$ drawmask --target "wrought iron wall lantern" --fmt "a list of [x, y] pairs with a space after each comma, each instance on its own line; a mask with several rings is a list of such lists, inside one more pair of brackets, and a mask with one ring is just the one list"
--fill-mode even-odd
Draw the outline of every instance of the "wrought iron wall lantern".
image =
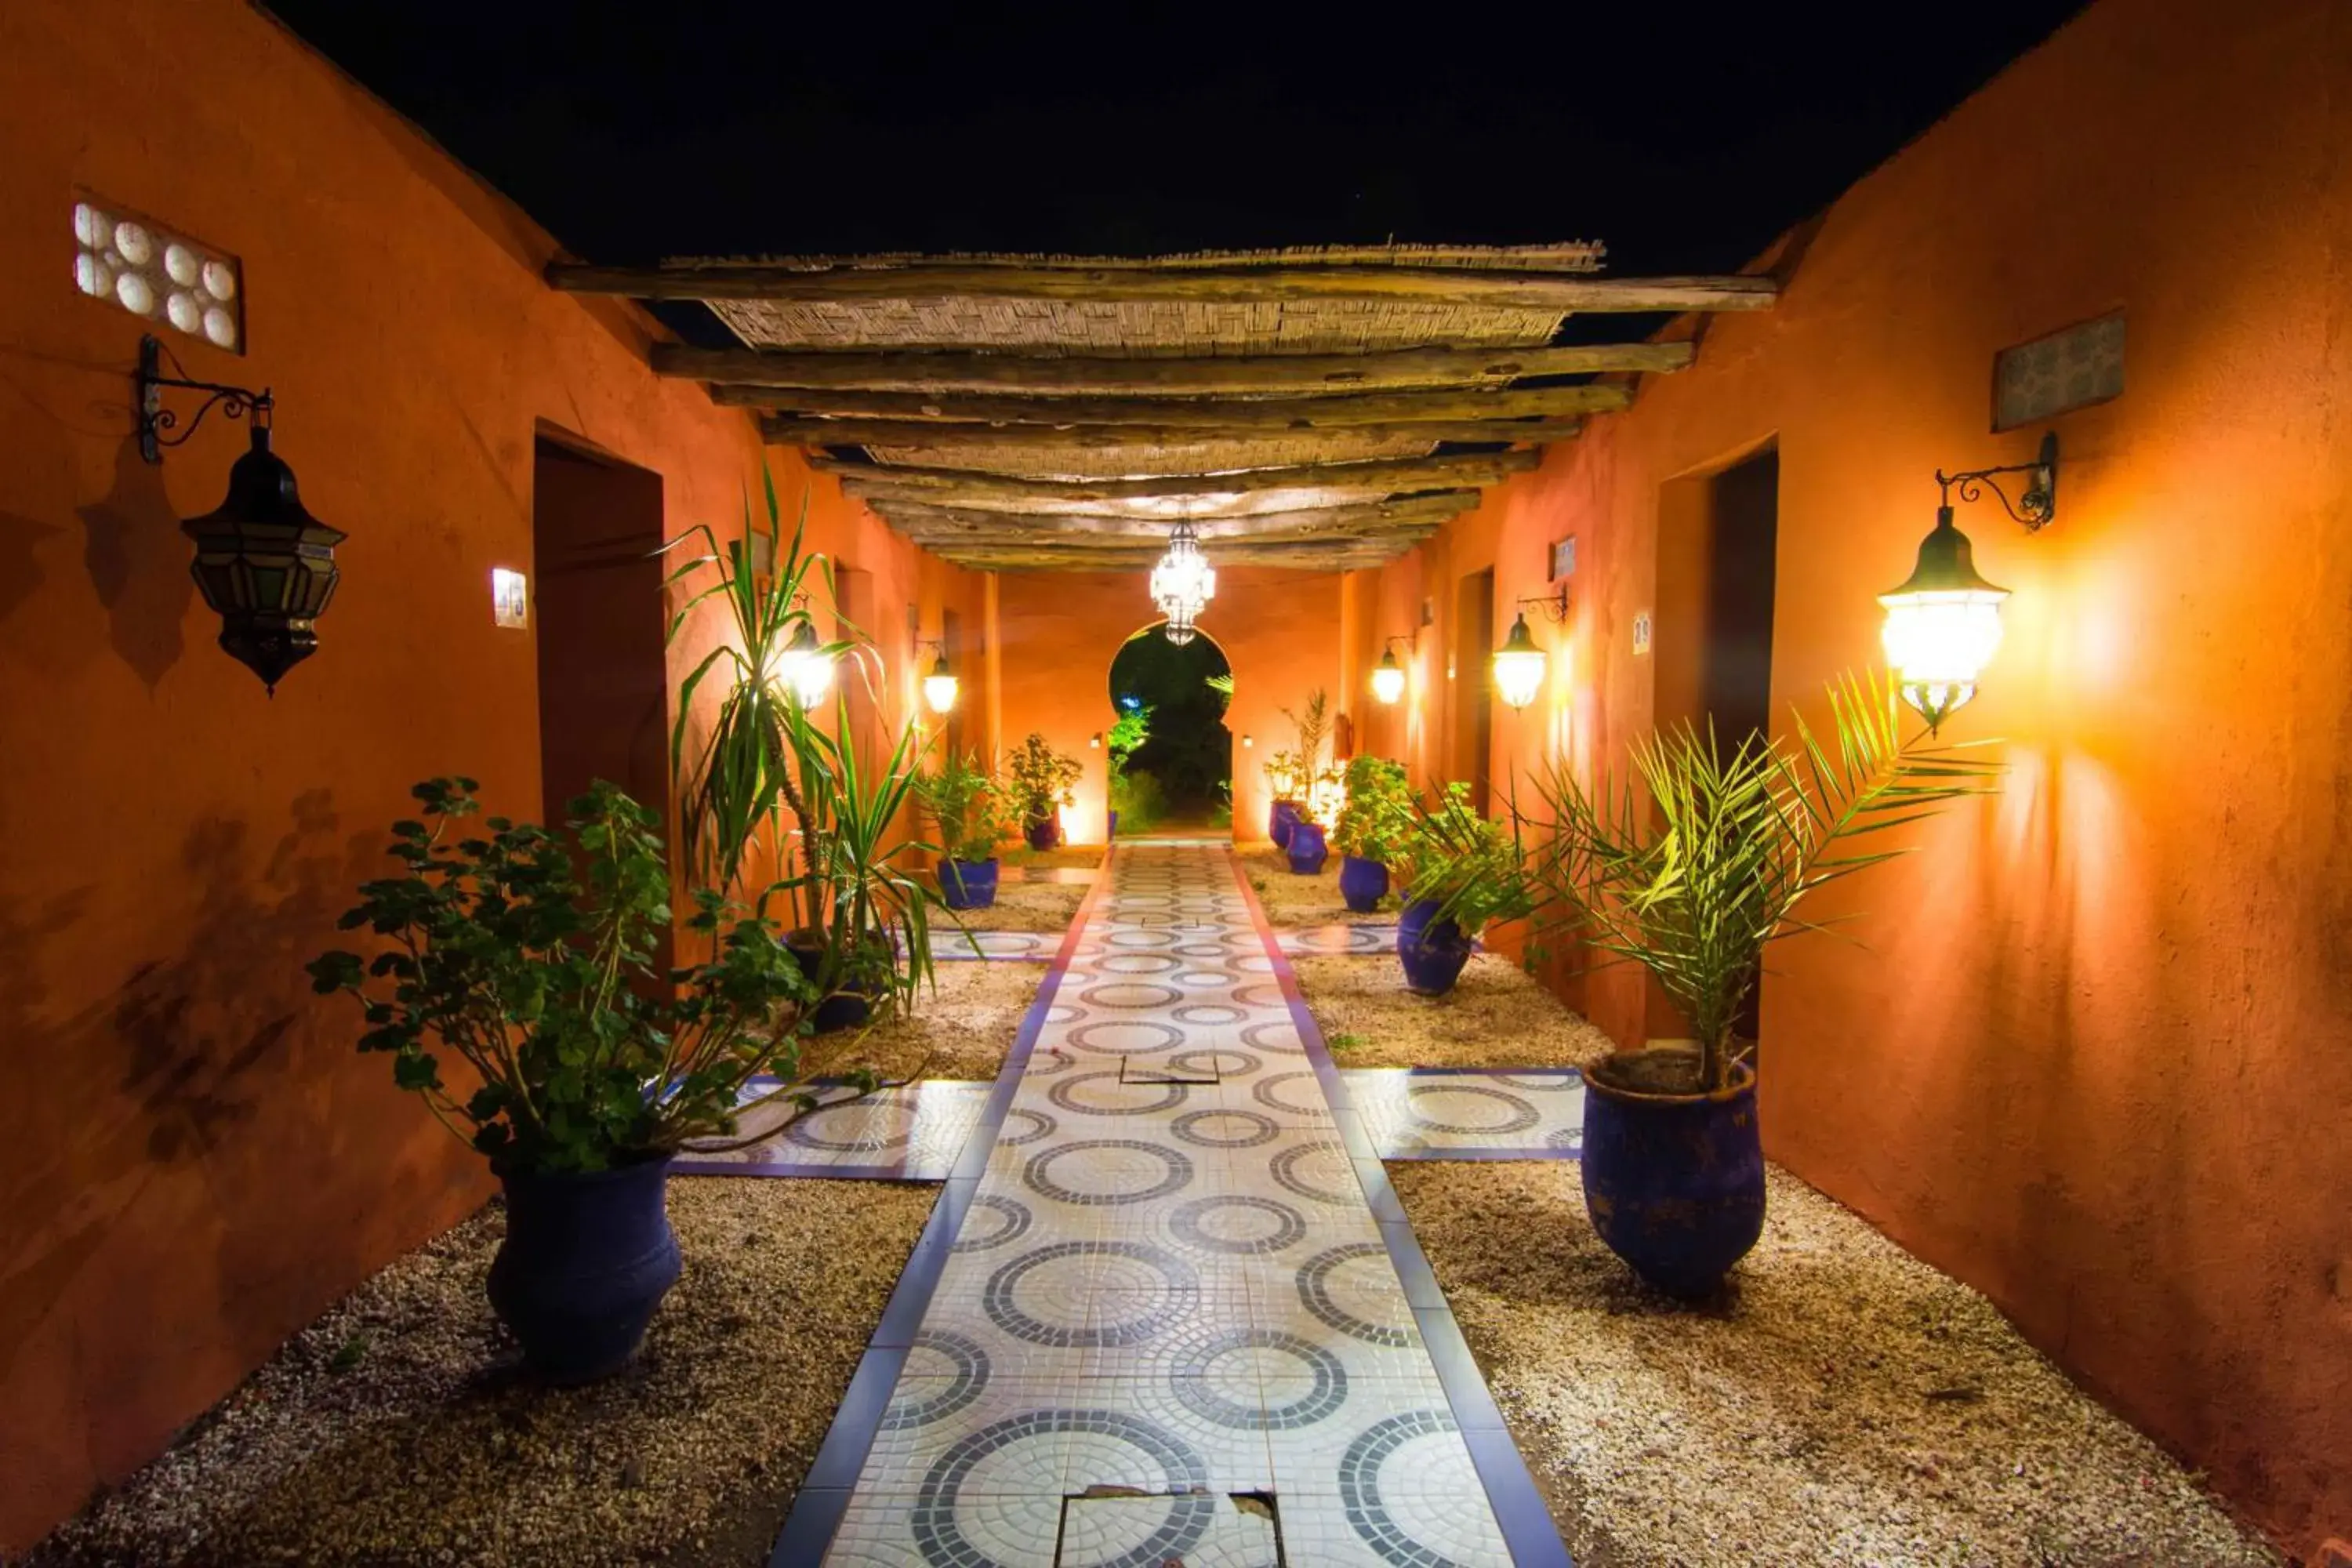
[[[2010, 591], [1983, 578], [1973, 566], [1971, 542], [1953, 524], [1955, 491], [1961, 503], [1975, 503], [1990, 490], [2008, 515], [2029, 533], [2037, 532], [2054, 520], [2059, 450], [2057, 436], [2048, 433], [2032, 462], [1947, 474], [1939, 469], [1935, 476], [1941, 493], [1935, 527], [1920, 544], [1911, 577], [1878, 598], [1886, 612], [1881, 637], [1888, 666], [1897, 678], [1904, 700], [1926, 720], [1931, 732], [1975, 695], [1981, 673], [1998, 649], [2001, 637], [2000, 606]], [[2000, 478], [2021, 475], [2020, 493], [2013, 501]]]
[[952, 710], [957, 701], [960, 683], [947, 661], [943, 639], [927, 639], [917, 646], [932, 646], [936, 651], [936, 657], [929, 670], [923, 679], [922, 689], [926, 704], [934, 714], [944, 715]]
[[1502, 647], [1491, 657], [1495, 685], [1506, 704], [1517, 710], [1528, 707], [1539, 692], [1548, 666], [1548, 655], [1533, 637], [1525, 616], [1528, 606], [1538, 606], [1547, 620], [1558, 625], [1564, 622], [1569, 611], [1568, 589], [1564, 583], [1552, 593], [1521, 598], [1516, 604], [1518, 612]]
[[812, 710], [820, 705], [831, 690], [835, 674], [835, 656], [819, 645], [813, 616], [807, 612], [808, 595], [805, 592], [794, 596], [793, 606], [798, 613], [799, 624], [783, 648], [774, 655], [771, 677], [782, 682], [800, 708]]
[[[250, 426], [250, 449], [232, 466], [227, 497], [217, 510], [181, 524], [196, 547], [191, 573], [208, 606], [222, 618], [221, 647], [260, 676], [270, 694], [288, 670], [317, 651], [315, 622], [330, 605], [340, 579], [333, 551], [348, 536], [311, 516], [301, 503], [293, 470], [271, 450], [272, 392], [163, 374], [166, 357], [176, 373], [183, 368], [154, 336], [142, 338], [134, 384], [139, 447], [144, 460], [160, 465], [163, 448], [184, 444], [215, 406], [229, 419], [247, 417]], [[205, 393], [205, 396], [183, 428], [177, 413], [163, 405], [165, 388]]]
[[1402, 642], [1410, 648], [1414, 646], [1413, 637], [1407, 635], [1386, 637], [1382, 657], [1370, 674], [1370, 687], [1375, 699], [1383, 705], [1393, 705], [1401, 700], [1406, 686], [1406, 672], [1396, 658], [1393, 650], [1396, 644]]

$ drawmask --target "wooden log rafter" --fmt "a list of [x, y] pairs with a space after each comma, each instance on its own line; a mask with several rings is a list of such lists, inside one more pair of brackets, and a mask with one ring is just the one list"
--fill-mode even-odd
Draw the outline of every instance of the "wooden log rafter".
[[[1413, 528], [1433, 529], [1476, 503], [1477, 492], [1471, 490], [1403, 501], [1272, 512], [1197, 521], [1195, 526], [1203, 540], [1286, 536], [1342, 538], [1356, 534], [1381, 534]], [[1165, 540], [1170, 521], [1126, 515], [1087, 513], [1032, 513], [943, 508], [903, 501], [884, 502], [885, 521], [908, 535], [1015, 533], [1036, 537]]]
[[708, 349], [666, 342], [652, 345], [652, 367], [662, 376], [765, 387], [930, 394], [1031, 393], [1079, 396], [1354, 394], [1372, 388], [1465, 387], [1535, 376], [1678, 369], [1690, 363], [1690, 344], [1675, 342], [1515, 348], [1419, 348], [1361, 353], [1225, 355], [1178, 358], [1020, 354], [964, 350], [805, 351]]
[[[709, 385], [710, 396], [721, 405], [758, 408], [790, 417], [1014, 427], [1030, 426], [1146, 426], [1174, 429], [1297, 431], [1314, 429], [1500, 420], [1555, 419], [1630, 407], [1633, 390], [1622, 381], [1524, 388], [1495, 385], [1399, 393], [1349, 393], [1307, 397], [1035, 397], [797, 388], [720, 382]], [[1691, 343], [1641, 345], [1672, 352], [1659, 369], [1679, 369], [1690, 363]]]
[[1372, 300], [1571, 312], [1638, 312], [1769, 309], [1778, 292], [1772, 279], [1748, 276], [1617, 278], [1581, 272], [1305, 264], [1181, 268], [1028, 266], [938, 262], [901, 266], [809, 269], [753, 263], [660, 268], [612, 268], [556, 262], [546, 269], [549, 284], [562, 291], [659, 300], [740, 300], [811, 303], [972, 298], [1083, 302]]
[[1107, 501], [1243, 494], [1271, 489], [1333, 489], [1391, 493], [1490, 484], [1538, 466], [1542, 454], [1532, 449], [1503, 452], [1249, 468], [1204, 473], [1074, 480], [1043, 479], [958, 469], [851, 463], [821, 456], [809, 459], [813, 468], [839, 476], [860, 494], [909, 497], [964, 495], [1056, 501]]
[[761, 421], [762, 438], [772, 444], [813, 447], [845, 446], [921, 448], [986, 447], [1016, 449], [1066, 447], [1087, 450], [1154, 449], [1210, 442], [1263, 446], [1292, 443], [1321, 434], [1387, 441], [1550, 443], [1572, 437], [1582, 426], [1579, 419], [1507, 420], [1350, 426], [1338, 432], [1298, 431], [1242, 426], [1226, 428], [1088, 424], [1066, 428], [889, 421], [767, 418]]

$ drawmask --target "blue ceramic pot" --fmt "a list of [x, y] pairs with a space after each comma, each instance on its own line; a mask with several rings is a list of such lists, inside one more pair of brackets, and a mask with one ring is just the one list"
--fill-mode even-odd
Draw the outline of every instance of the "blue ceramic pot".
[[1410, 991], [1433, 997], [1451, 991], [1474, 948], [1454, 920], [1433, 920], [1441, 905], [1438, 900], [1425, 900], [1408, 902], [1400, 915], [1396, 947]]
[[992, 858], [982, 861], [944, 858], [937, 871], [943, 902], [948, 909], [958, 910], [990, 908], [994, 902], [999, 883], [1000, 859]]
[[1304, 819], [1299, 805], [1293, 801], [1276, 801], [1272, 805], [1269, 826], [1269, 836], [1276, 848], [1286, 848], [1293, 830]]
[[1743, 1068], [1734, 1087], [1709, 1095], [1651, 1092], [1631, 1087], [1622, 1066], [1612, 1085], [1610, 1062], [1587, 1073], [1581, 1171], [1588, 1211], [1597, 1234], [1642, 1278], [1667, 1293], [1690, 1298], [1709, 1294], [1760, 1237], [1767, 1205], [1753, 1072]]
[[1390, 875], [1384, 863], [1347, 855], [1343, 858], [1338, 883], [1347, 907], [1350, 911], [1361, 913], [1372, 912], [1390, 889]]
[[[818, 1036], [861, 1025], [870, 1019], [874, 1002], [883, 994], [880, 986], [866, 983], [843, 984], [821, 1000], [808, 1016], [810, 1032]], [[786, 938], [785, 944], [808, 976], [815, 977], [824, 964], [825, 946], [809, 931], [796, 931]]]
[[1118, 835], [1118, 828], [1119, 814], [1116, 809], [1107, 811], [1107, 837], [1115, 839]]
[[1286, 848], [1291, 871], [1296, 874], [1318, 875], [1328, 861], [1328, 847], [1324, 828], [1318, 824], [1302, 820], [1292, 826]]
[[1024, 838], [1031, 848], [1041, 851], [1054, 848], [1060, 843], [1061, 834], [1058, 817], [1052, 816], [1028, 819], [1024, 824]]
[[487, 1293], [498, 1315], [518, 1337], [529, 1368], [553, 1384], [581, 1384], [619, 1372], [635, 1352], [659, 1303], [682, 1273], [679, 1247], [666, 1214], [666, 1183], [671, 1160], [665, 1155], [593, 1173], [518, 1172], [502, 1173], [508, 1215], [506, 1236], [489, 1270]]

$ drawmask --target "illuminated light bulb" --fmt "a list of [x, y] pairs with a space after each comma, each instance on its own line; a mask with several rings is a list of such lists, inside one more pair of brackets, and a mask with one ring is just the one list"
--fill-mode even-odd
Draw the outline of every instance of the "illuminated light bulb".
[[1171, 643], [1181, 647], [1193, 640], [1197, 616], [1215, 595], [1215, 572], [1200, 550], [1193, 526], [1188, 521], [1179, 521], [1171, 531], [1169, 548], [1151, 571], [1149, 588], [1151, 598], [1166, 618], [1165, 635]]
[[1370, 686], [1376, 700], [1384, 705], [1393, 705], [1402, 698], [1406, 685], [1405, 671], [1394, 658], [1393, 649], [1384, 651], [1382, 658], [1371, 672]]
[[786, 647], [774, 659], [773, 677], [784, 683], [800, 707], [806, 709], [821, 704], [831, 689], [834, 676], [833, 660], [819, 648], [813, 625], [804, 619]]
[[925, 701], [933, 713], [943, 715], [954, 709], [959, 690], [959, 683], [941, 651], [922, 684]]
[[1974, 569], [1969, 540], [1953, 526], [1951, 508], [1939, 508], [1936, 527], [1920, 545], [1914, 573], [1902, 585], [1878, 597], [1885, 614], [1881, 640], [1888, 666], [1897, 679], [1903, 698], [1927, 721], [1931, 732], [1975, 696], [1981, 673], [1999, 648], [2002, 633], [2000, 607], [2010, 592], [1983, 579]]
[[1493, 654], [1491, 662], [1496, 687], [1506, 704], [1515, 710], [1524, 709], [1534, 700], [1541, 687], [1549, 663], [1542, 649], [1536, 645], [1522, 614], [1517, 616], [1508, 633], [1504, 647]]

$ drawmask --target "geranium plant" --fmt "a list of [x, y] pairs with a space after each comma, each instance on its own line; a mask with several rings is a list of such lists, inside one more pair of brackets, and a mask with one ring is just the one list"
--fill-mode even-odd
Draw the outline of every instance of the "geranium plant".
[[1004, 765], [1011, 795], [1024, 822], [1050, 821], [1060, 806], [1075, 805], [1074, 787], [1083, 775], [1083, 766], [1075, 757], [1055, 752], [1041, 733], [1033, 731], [1012, 752]]

